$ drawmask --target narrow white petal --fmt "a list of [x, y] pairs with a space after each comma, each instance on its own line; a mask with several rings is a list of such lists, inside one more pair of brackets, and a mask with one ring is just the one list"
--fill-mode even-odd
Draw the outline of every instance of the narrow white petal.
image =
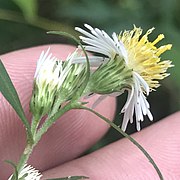
[[119, 92], [116, 92], [109, 94], [109, 96], [114, 97], [120, 96], [120, 95], [124, 93], [125, 90], [124, 89]]
[[101, 46], [104, 44], [109, 50], [114, 51], [115, 51], [115, 44], [113, 40], [106, 34], [106, 37], [105, 34], [103, 32], [105, 31], [102, 31], [96, 28], [96, 31], [98, 35], [100, 38], [98, 39], [101, 39]]
[[106, 40], [113, 49], [115, 49], [115, 43], [111, 37], [110, 39], [110, 37], [106, 32], [102, 30], [102, 32]]
[[[140, 122], [144, 120], [144, 115], [147, 115], [150, 120], [152, 121], [153, 119], [153, 117], [149, 109], [149, 104], [144, 94], [143, 93], [142, 87], [145, 88], [146, 84], [147, 83], [134, 73], [133, 75], [134, 77], [134, 86], [132, 86], [131, 90], [128, 90], [128, 94], [127, 101], [121, 111], [121, 113], [124, 113], [124, 116], [122, 125], [122, 129], [125, 130], [129, 121], [132, 123], [133, 121], [133, 116], [134, 112], [135, 114], [136, 127], [139, 132], [140, 128]], [[148, 92], [148, 88], [146, 86], [146, 92]]]
[[85, 50], [92, 52], [94, 52], [106, 55], [106, 56], [111, 57], [111, 52], [106, 51], [100, 48], [95, 47], [91, 46], [85, 46]]
[[147, 95], [149, 95], [149, 85], [147, 83], [138, 73], [134, 72], [134, 74], [139, 81], [142, 86], [146, 92]]
[[153, 117], [150, 111], [148, 110], [147, 114], [149, 119], [151, 120], [149, 121], [153, 121]]
[[[77, 28], [74, 29], [85, 35], [87, 37], [80, 36], [80, 38], [83, 42], [87, 44], [87, 46], [85, 46], [86, 50], [93, 52], [99, 53], [107, 56], [110, 58], [114, 58], [114, 57], [117, 53], [120, 57], [121, 56], [125, 55], [124, 59], [127, 59], [127, 53], [125, 53], [125, 48], [122, 42], [119, 41], [117, 35], [114, 33], [113, 32], [112, 38], [105, 32], [104, 31], [97, 28], [93, 28], [89, 25], [87, 24], [83, 25], [89, 30], [91, 31], [91, 34], [80, 28], [75, 27]], [[89, 47], [92, 46], [92, 48]], [[124, 50], [123, 51], [123, 52], [120, 51]]]
[[134, 87], [132, 86], [131, 90], [128, 91], [128, 96], [127, 101], [121, 111], [123, 114], [125, 112], [131, 102], [132, 99], [134, 94]]
[[50, 46], [47, 51], [46, 50], [46, 54], [43, 50], [41, 53], [39, 58], [37, 62], [37, 65], [34, 77], [36, 77], [42, 64], [43, 64], [46, 59], [48, 52], [49, 54]]
[[122, 110], [121, 113], [124, 113], [123, 121], [122, 125], [122, 129], [125, 131], [127, 127], [129, 120], [131, 124], [132, 122], [133, 124], [133, 116], [135, 108], [135, 102], [134, 89], [133, 91], [129, 90], [128, 91], [129, 98], [131, 96], [133, 97], [128, 100], [130, 100], [127, 107], [126, 108], [124, 112]]
[[144, 98], [146, 97], [142, 97], [144, 96], [143, 93], [140, 97], [140, 101], [141, 107], [143, 114], [143, 115], [147, 115], [147, 107], [145, 101], [148, 101]]
[[117, 35], [114, 31], [112, 35], [113, 38], [115, 43], [118, 44], [119, 42], [117, 36]]
[[122, 54], [126, 63], [127, 65], [128, 63], [128, 54], [126, 49], [124, 45], [121, 41], [119, 41], [120, 47], [120, 51]]
[[[98, 66], [105, 62], [107, 62], [108, 59], [106, 58], [101, 57], [97, 56], [90, 56], [88, 57], [89, 61], [91, 67], [100, 67]], [[72, 62], [72, 64], [79, 64], [77, 63], [86, 64], [87, 63], [86, 58], [87, 57], [76, 57], [78, 58], [74, 58]]]
[[138, 102], [136, 102], [135, 106], [135, 110], [136, 120], [139, 121], [143, 121], [144, 120], [142, 112], [140, 103]]
[[105, 52], [106, 50], [109, 54], [109, 56], [107, 57], [114, 58], [110, 55], [113, 55], [117, 53], [119, 52], [116, 52], [116, 48], [114, 44], [112, 47], [109, 45], [109, 42], [107, 42], [106, 38], [102, 37], [104, 38], [98, 37], [94, 37], [94, 38], [90, 40], [91, 39], [80, 36], [80, 40], [81, 38], [83, 42], [89, 45], [94, 46], [100, 49], [105, 49]]
[[108, 95], [100, 95], [93, 104], [92, 106], [92, 110], [93, 109], [104, 100], [107, 96]]
[[[37, 170], [33, 167], [29, 165], [25, 165], [22, 169], [18, 175], [18, 179], [22, 178], [23, 177], [24, 177], [23, 180], [40, 180], [40, 179], [42, 176], [42, 174]], [[7, 179], [10, 180], [11, 180], [11, 179], [13, 175], [12, 175]]]
[[128, 55], [124, 45], [118, 38], [117, 34], [115, 33], [112, 34], [113, 40], [114, 38], [116, 52], [121, 56], [123, 56], [126, 63], [128, 64]]
[[127, 114], [124, 114], [123, 121], [121, 127], [122, 130], [125, 131], [126, 131], [127, 126], [129, 121], [129, 117], [127, 117]]
[[137, 131], [140, 131], [141, 129], [140, 125], [140, 121], [136, 120], [136, 125]]
[[86, 31], [78, 27], [75, 27], [75, 30], [83, 34], [88, 37], [92, 38], [93, 40], [94, 36], [93, 35]]
[[91, 31], [94, 29], [88, 24], [84, 24], [85, 27]]
[[84, 37], [80, 36], [80, 39], [85, 43], [93, 46], [96, 47], [103, 49], [107, 51], [110, 51], [111, 48], [111, 51], [114, 51], [112, 47], [108, 47], [107, 43], [106, 45], [102, 40], [96, 40]]

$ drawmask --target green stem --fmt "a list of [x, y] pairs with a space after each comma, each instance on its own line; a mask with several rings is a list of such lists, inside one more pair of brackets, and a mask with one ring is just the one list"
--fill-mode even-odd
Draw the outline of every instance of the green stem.
[[[55, 102], [51, 111], [49, 115], [48, 114], [48, 118], [53, 117], [53, 116], [58, 110], [62, 103], [65, 102], [65, 97], [64, 99], [62, 95], [60, 96], [59, 96]], [[62, 92], [62, 94], [63, 94], [63, 93]]]
[[160, 179], [161, 180], [163, 180], [164, 179], [162, 174], [160, 170], [154, 161], [146, 150], [134, 139], [126, 133], [120, 128], [115, 124], [108, 119], [97, 112], [87, 107], [81, 106], [77, 108], [80, 109], [84, 109], [89, 111], [93, 113], [102, 119], [106, 122], [112, 127], [120, 133], [125, 137], [129, 139], [134, 145], [138, 147], [138, 148], [147, 158], [151, 164], [152, 164], [156, 171]]
[[30, 122], [32, 122], [31, 126], [31, 130], [33, 137], [33, 139], [36, 133], [36, 131], [41, 119], [41, 117], [39, 118], [33, 116], [32, 121]]
[[34, 146], [32, 145], [27, 144], [23, 153], [20, 158], [19, 162], [18, 163], [15, 171], [12, 178], [10, 179], [14, 180], [18, 180], [18, 174], [24, 166], [28, 160], [30, 155], [32, 151]]
[[77, 102], [73, 103], [70, 103], [68, 104], [57, 113], [53, 116], [48, 119], [48, 117], [42, 126], [39, 131], [36, 131], [39, 123], [39, 119], [33, 118], [33, 121], [31, 129], [32, 129], [35, 139], [33, 144], [29, 144], [27, 141], [27, 144], [23, 153], [21, 156], [17, 166], [17, 171], [19, 172], [27, 162], [33, 150], [33, 149], [37, 144], [41, 138], [43, 134], [47, 131], [56, 120], [66, 112], [70, 110], [75, 107], [79, 106], [79, 103]]
[[42, 126], [38, 131], [35, 138], [35, 144], [37, 144], [39, 140], [40, 140], [42, 135], [50, 128], [53, 123], [65, 113], [70, 110], [78, 106], [79, 106], [79, 102], [75, 102], [71, 103], [70, 102], [66, 105], [60, 110], [55, 114], [52, 116], [47, 118], [43, 125]]
[[22, 155], [21, 156], [21, 157], [17, 166], [17, 169], [18, 171], [21, 170], [26, 163], [29, 158], [30, 155], [33, 149], [34, 145], [31, 145], [27, 144], [27, 146], [26, 146], [24, 151]]
[[33, 134], [31, 132], [31, 128], [29, 122], [28, 124], [28, 120], [26, 124], [26, 121], [24, 124], [26, 128], [26, 132], [27, 140], [28, 144], [33, 144], [34, 142], [33, 138]]

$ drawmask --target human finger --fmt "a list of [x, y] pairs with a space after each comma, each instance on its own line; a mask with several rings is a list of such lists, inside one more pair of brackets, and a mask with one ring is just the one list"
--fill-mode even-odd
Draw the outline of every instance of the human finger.
[[[132, 144], [128, 139], [122, 139], [103, 148], [95, 152], [80, 158], [56, 167], [47, 171], [43, 172], [43, 179], [59, 177], [63, 177], [77, 175], [75, 176], [81, 175], [89, 177], [93, 180], [120, 180], [137, 180], [141, 179], [144, 180], [148, 179], [153, 180], [159, 179], [159, 178], [155, 170], [139, 149]], [[149, 127], [144, 129], [143, 130], [132, 135], [132, 137], [138, 141], [148, 152], [154, 160], [158, 166], [162, 173], [165, 179], [180, 179], [180, 173], [179, 169], [180, 165], [180, 130], [179, 132], [180, 124], [180, 112], [178, 112], [160, 121]]]
[[[78, 156], [87, 149], [99, 139], [101, 138], [108, 128], [108, 125], [100, 121], [94, 116], [82, 110], [81, 111], [73, 110], [65, 115], [52, 126], [42, 139], [35, 149], [30, 159], [29, 163], [41, 170], [44, 170], [55, 166], [55, 165], [63, 163]], [[7, 70], [18, 93], [24, 110], [29, 120], [31, 119], [31, 114], [29, 111], [29, 103], [32, 90], [33, 78], [36, 66], [36, 63], [42, 50], [46, 50], [50, 46], [52, 54], [58, 58], [65, 59], [69, 53], [73, 52], [76, 48], [66, 45], [48, 45], [21, 50], [2, 55], [1, 58]], [[25, 146], [25, 130], [17, 115], [4, 98], [0, 94], [0, 145], [0, 169], [3, 170], [0, 174], [1, 179], [6, 177], [13, 171], [4, 162], [4, 160], [11, 160], [14, 162], [18, 162], [20, 156]], [[115, 98], [107, 98], [101, 105], [97, 106], [96, 110], [108, 117], [108, 118], [112, 119], [115, 109]], [[88, 100], [90, 105], [94, 102], [94, 97]]]

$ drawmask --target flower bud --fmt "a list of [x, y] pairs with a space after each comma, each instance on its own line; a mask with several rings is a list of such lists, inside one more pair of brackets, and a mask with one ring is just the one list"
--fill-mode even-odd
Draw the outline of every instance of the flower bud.
[[49, 54], [49, 48], [46, 53], [42, 52], [37, 64], [37, 66], [34, 78], [34, 86], [31, 100], [30, 105], [30, 109], [34, 116], [38, 119], [42, 117], [47, 114], [51, 116], [56, 113], [64, 102], [71, 100], [78, 90], [85, 78], [86, 72], [84, 64], [73, 64], [72, 61], [76, 56], [79, 56], [78, 52], [76, 51], [67, 57], [66, 61], [61, 61]]

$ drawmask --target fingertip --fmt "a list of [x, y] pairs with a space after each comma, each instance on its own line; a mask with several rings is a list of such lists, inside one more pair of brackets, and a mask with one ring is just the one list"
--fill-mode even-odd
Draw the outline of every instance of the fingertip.
[[[49, 168], [51, 166], [61, 163], [78, 156], [103, 136], [103, 135], [107, 130], [109, 126], [102, 121], [96, 118], [96, 116], [82, 110], [82, 112], [78, 111], [69, 112], [69, 116], [68, 114], [61, 118], [61, 120], [57, 121], [56, 126], [53, 126], [43, 138], [39, 145], [36, 149], [30, 161], [43, 169]], [[8, 72], [17, 91], [21, 101], [24, 110], [28, 118], [31, 119], [31, 114], [29, 111], [29, 103], [31, 96], [33, 84], [33, 79], [37, 61], [42, 51], [47, 49], [51, 46], [50, 52], [56, 57], [61, 59], [65, 59], [69, 54], [75, 50], [75, 47], [70, 46], [66, 45], [45, 45], [43, 46], [35, 47], [12, 52], [0, 56]], [[4, 147], [0, 148], [0, 154], [2, 153], [3, 157], [0, 155], [0, 159], [5, 158], [18, 160], [19, 156], [22, 151], [25, 144], [25, 130], [20, 126], [21, 122], [17, 116], [5, 99], [0, 95], [1, 100], [4, 102], [0, 104], [0, 109], [1, 119], [0, 124], [4, 129], [3, 134], [3, 138], [0, 131], [0, 136], [4, 140], [1, 142], [6, 142], [7, 150], [8, 151], [4, 152]], [[115, 98], [108, 97], [103, 103], [97, 106], [96, 109], [97, 111], [112, 120], [115, 112]], [[93, 104], [94, 100], [93, 98], [89, 100], [89, 104]], [[63, 156], [66, 151], [70, 152], [67, 156]], [[46, 159], [44, 159], [44, 155], [48, 155]], [[4, 164], [0, 165], [4, 170]], [[74, 151], [71, 151], [72, 147], [74, 147]], [[51, 143], [51, 149], [48, 147]], [[13, 141], [12, 135], [15, 139]], [[51, 138], [54, 138], [53, 142]], [[10, 149], [9, 147], [15, 147]], [[42, 156], [42, 150], [44, 153]], [[7, 175], [5, 171], [4, 174]]]
[[[153, 166], [152, 165], [138, 148], [132, 144], [129, 140], [124, 138], [105, 147], [97, 151], [83, 157], [74, 160], [44, 172], [43, 175], [44, 178], [51, 178], [67, 176], [72, 175], [83, 175], [95, 180], [102, 179], [120, 179], [124, 180], [139, 179], [159, 179], [158, 175]], [[180, 175], [179, 166], [180, 168], [180, 151], [179, 153], [180, 143], [179, 137], [180, 135], [179, 131], [180, 125], [180, 111], [174, 114], [165, 118], [161, 121], [143, 130], [132, 135], [148, 152], [155, 162], [163, 175], [164, 179], [179, 179]], [[171, 131], [167, 131], [170, 127]]]

